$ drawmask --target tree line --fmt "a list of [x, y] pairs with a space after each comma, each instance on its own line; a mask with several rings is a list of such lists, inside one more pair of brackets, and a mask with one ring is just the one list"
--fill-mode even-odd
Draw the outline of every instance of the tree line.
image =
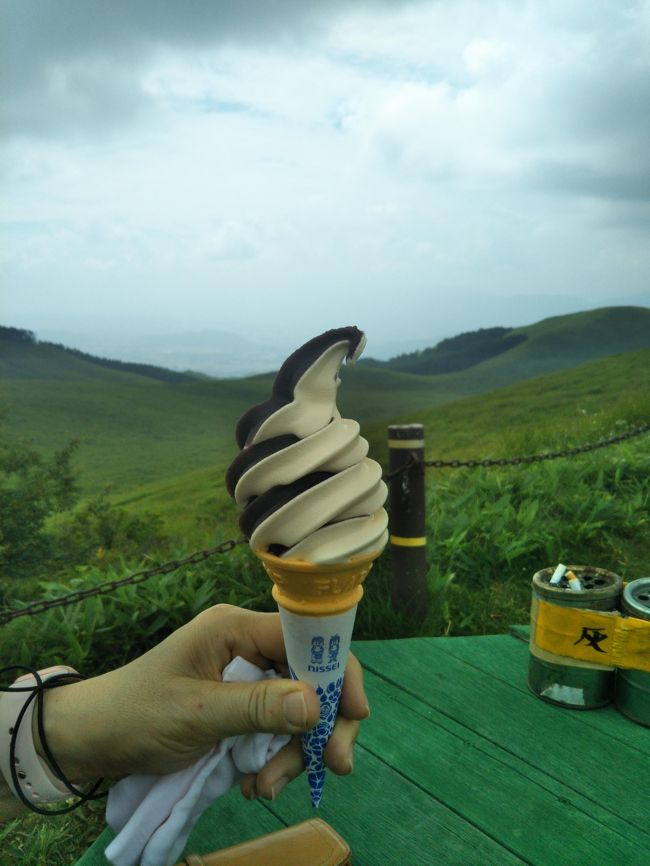
[[369, 359], [365, 363], [388, 368], [395, 371], [419, 374], [441, 374], [462, 371], [507, 351], [527, 340], [527, 335], [513, 332], [513, 328], [493, 327], [464, 333], [441, 341], [436, 346], [396, 356], [384, 362]]
[[0, 325], [0, 339], [6, 340], [11, 342], [32, 343], [36, 343], [36, 337], [33, 331], [18, 328]]
[[70, 348], [58, 343], [37, 340], [36, 335], [29, 330], [0, 325], [0, 340], [13, 343], [29, 344], [57, 349], [80, 359], [102, 367], [111, 369], [121, 372], [131, 373], [166, 382], [186, 382], [208, 377], [191, 371], [183, 372], [175, 371], [145, 363], [127, 362], [96, 356], [77, 349]]

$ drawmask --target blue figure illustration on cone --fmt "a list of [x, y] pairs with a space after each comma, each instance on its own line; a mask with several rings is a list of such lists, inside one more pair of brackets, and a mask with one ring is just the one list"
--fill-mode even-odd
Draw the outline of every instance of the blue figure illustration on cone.
[[318, 664], [322, 664], [324, 651], [324, 638], [321, 636], [313, 636], [311, 643], [311, 664], [315, 665]]
[[328, 648], [328, 659], [329, 663], [337, 662], [340, 648], [340, 636], [336, 634], [330, 637]]

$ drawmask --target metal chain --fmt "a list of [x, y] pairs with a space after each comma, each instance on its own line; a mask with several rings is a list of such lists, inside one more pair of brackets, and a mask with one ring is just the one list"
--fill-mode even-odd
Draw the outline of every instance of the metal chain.
[[409, 459], [397, 469], [383, 474], [384, 480], [388, 480], [410, 469], [417, 464], [427, 467], [440, 468], [482, 468], [513, 466], [537, 463], [555, 459], [575, 456], [625, 441], [650, 431], [650, 422], [632, 429], [624, 433], [599, 441], [581, 446], [531, 455], [519, 456], [510, 458], [460, 459], [420, 461], [413, 453], [409, 454]]
[[242, 538], [237, 540], [228, 540], [215, 547], [197, 551], [181, 559], [170, 561], [158, 566], [136, 572], [122, 579], [107, 581], [89, 589], [75, 591], [59, 597], [35, 602], [17, 610], [0, 612], [0, 627], [21, 616], [31, 616], [58, 607], [70, 605], [91, 597], [110, 593], [121, 586], [130, 585], [136, 585], [154, 576], [169, 573], [187, 565], [198, 564], [215, 555], [229, 552], [239, 545], [247, 543], [247, 539]]
[[412, 468], [417, 465], [424, 465], [422, 461], [412, 452], [410, 452], [405, 462], [396, 469], [390, 472], [383, 472], [382, 477], [383, 481], [388, 481]]
[[436, 468], [463, 468], [512, 466], [536, 463], [554, 459], [575, 456], [625, 441], [650, 431], [650, 424], [646, 424], [606, 439], [576, 447], [530, 455], [496, 459], [487, 458], [480, 460], [440, 460], [424, 461], [423, 465]]
[[[228, 540], [215, 547], [197, 551], [181, 559], [170, 561], [158, 566], [136, 572], [120, 580], [107, 581], [91, 588], [72, 592], [60, 597], [35, 602], [13, 611], [0, 611], [0, 626], [20, 617], [35, 615], [51, 609], [70, 605], [92, 597], [110, 593], [121, 586], [138, 584], [154, 576], [169, 573], [185, 566], [200, 563], [215, 555], [229, 552], [239, 545], [247, 543], [247, 539], [243, 538], [236, 540]], [[650, 431], [650, 424], [646, 424], [613, 437], [573, 448], [539, 454], [496, 459], [492, 458], [463, 460], [459, 459], [420, 461], [412, 452], [404, 464], [394, 471], [383, 473], [383, 479], [389, 480], [417, 465], [436, 468], [466, 468], [511, 466], [529, 464], [565, 457], [575, 456], [625, 441]]]

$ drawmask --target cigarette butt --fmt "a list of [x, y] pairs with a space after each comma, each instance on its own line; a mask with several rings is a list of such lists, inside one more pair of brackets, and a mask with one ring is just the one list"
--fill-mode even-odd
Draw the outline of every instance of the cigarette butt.
[[560, 563], [556, 568], [549, 582], [552, 585], [558, 585], [561, 581], [567, 571], [567, 567]]
[[568, 582], [569, 588], [574, 591], [580, 591], [583, 589], [582, 584], [580, 580], [573, 571], [567, 569], [565, 576]]

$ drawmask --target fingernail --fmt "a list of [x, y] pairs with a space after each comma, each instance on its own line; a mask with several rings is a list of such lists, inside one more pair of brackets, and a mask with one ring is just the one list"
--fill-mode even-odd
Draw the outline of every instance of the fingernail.
[[349, 768], [348, 772], [351, 773], [353, 772], [354, 764], [353, 754], [350, 754], [348, 760]]
[[252, 788], [248, 796], [248, 801], [253, 801], [258, 798], [256, 797], [258, 796], [256, 791], [255, 788]]
[[285, 697], [283, 703], [283, 709], [285, 720], [291, 725], [298, 728], [304, 728], [307, 723], [307, 709], [303, 693], [300, 691], [294, 691]]
[[282, 777], [271, 787], [271, 800], [275, 800], [280, 793], [288, 783], [290, 781], [288, 777]]
[[367, 719], [370, 715], [370, 708], [368, 702], [366, 702], [365, 707], [365, 716]]

